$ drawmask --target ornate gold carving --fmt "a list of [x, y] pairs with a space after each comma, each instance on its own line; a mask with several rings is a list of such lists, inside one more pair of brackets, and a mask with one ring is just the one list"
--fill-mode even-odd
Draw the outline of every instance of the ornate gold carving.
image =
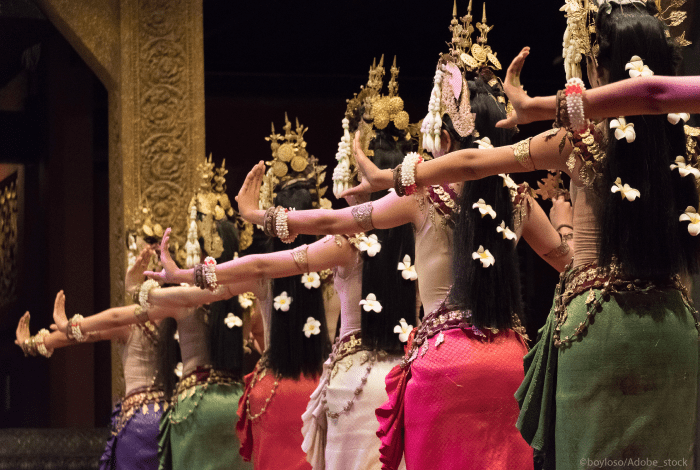
[[17, 287], [18, 281], [17, 276], [18, 222], [17, 179], [17, 172], [0, 183], [0, 309], [17, 300]]

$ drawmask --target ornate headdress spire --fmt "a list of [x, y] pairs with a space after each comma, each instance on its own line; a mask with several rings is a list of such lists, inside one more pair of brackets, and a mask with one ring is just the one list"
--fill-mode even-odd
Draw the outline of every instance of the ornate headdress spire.
[[[368, 149], [369, 143], [375, 136], [374, 129], [385, 129], [392, 121], [397, 129], [406, 131], [409, 127], [409, 115], [404, 109], [403, 99], [399, 97], [397, 79], [399, 72], [396, 56], [390, 70], [391, 76], [388, 86], [388, 95], [381, 95], [384, 73], [383, 54], [378, 67], [371, 67], [369, 79], [366, 86], [358, 93], [348, 100], [345, 116], [342, 122], [344, 131], [336, 157], [338, 163], [333, 173], [333, 191], [337, 198], [340, 193], [356, 184], [358, 174], [352, 149], [354, 134], [350, 132], [350, 119], [356, 118], [359, 110], [364, 106], [364, 113], [358, 124], [358, 129], [362, 136], [361, 147], [366, 155], [373, 156], [373, 151]], [[410, 139], [410, 131], [406, 138]], [[378, 82], [376, 77], [381, 77]]]
[[307, 144], [303, 136], [309, 129], [300, 124], [298, 118], [294, 121], [297, 126], [293, 129], [286, 112], [285, 114], [284, 135], [276, 134], [273, 122], [271, 128], [272, 134], [264, 139], [270, 142], [270, 147], [272, 151], [272, 160], [265, 163], [270, 167], [264, 176], [260, 194], [260, 207], [265, 210], [273, 205], [276, 192], [291, 184], [300, 181], [312, 181], [315, 186], [311, 191], [318, 199], [313, 203], [314, 207], [329, 207], [331, 202], [323, 197], [328, 187], [321, 187], [325, 176], [326, 165], [317, 165], [318, 160], [309, 154], [306, 148]]

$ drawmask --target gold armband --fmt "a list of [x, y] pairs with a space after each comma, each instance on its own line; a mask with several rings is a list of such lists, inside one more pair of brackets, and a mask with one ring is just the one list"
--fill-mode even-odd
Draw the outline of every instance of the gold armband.
[[374, 229], [372, 221], [372, 213], [373, 209], [372, 202], [370, 201], [363, 204], [358, 205], [353, 207], [351, 211], [353, 217], [363, 231], [368, 231]]
[[529, 171], [535, 170], [536, 169], [531, 157], [530, 150], [530, 142], [532, 138], [530, 137], [515, 144], [511, 146], [513, 148], [515, 159], [524, 167]]
[[304, 273], [309, 273], [308, 254], [307, 255], [308, 245], [302, 245], [292, 250], [292, 255], [295, 262], [303, 274]]

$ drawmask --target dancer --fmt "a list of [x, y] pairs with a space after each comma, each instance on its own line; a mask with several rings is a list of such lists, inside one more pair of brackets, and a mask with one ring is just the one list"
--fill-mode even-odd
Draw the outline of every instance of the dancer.
[[[132, 325], [97, 331], [81, 336], [43, 329], [35, 336], [29, 336], [30, 313], [26, 312], [20, 320], [17, 330], [15, 343], [21, 347], [26, 354], [50, 357], [55, 349], [91, 341], [116, 340], [123, 344], [122, 355], [126, 391], [124, 398], [116, 405], [112, 414], [112, 433], [100, 462], [100, 470], [127, 469], [155, 470], [158, 466], [158, 433], [161, 414], [167, 406], [162, 386], [162, 378], [156, 369], [156, 352], [159, 339], [155, 325], [147, 321]], [[138, 282], [147, 266], [152, 254], [151, 248], [145, 247], [135, 261], [135, 265], [127, 272], [126, 283], [127, 287]], [[53, 317], [55, 322], [67, 322], [65, 312], [65, 294], [60, 290], [55, 299]], [[136, 305], [106, 311], [110, 313], [120, 309], [132, 316], [136, 313]]]
[[[237, 419], [235, 411], [243, 391], [242, 376], [243, 347], [242, 308], [237, 298], [227, 301], [212, 295], [201, 303], [213, 302], [209, 308], [154, 307], [148, 300], [155, 290], [165, 291], [176, 288], [159, 289], [157, 281], [149, 280], [133, 290], [138, 317], [155, 321], [163, 320], [160, 328], [162, 337], [171, 337], [177, 333], [182, 357], [181, 377], [176, 387], [171, 373], [165, 374], [164, 393], [171, 404], [164, 413], [161, 420], [159, 456], [161, 469], [245, 469], [253, 467], [242, 460], [238, 452], [240, 445], [234, 431]], [[179, 253], [190, 262], [200, 260], [198, 238], [202, 239], [205, 253], [223, 262], [232, 259], [241, 248], [237, 224], [225, 219], [234, 213], [225, 193], [225, 168], [216, 169], [209, 159], [198, 166], [197, 173], [202, 175], [201, 185], [190, 204], [190, 221], [186, 253]], [[122, 310], [114, 310], [88, 317], [56, 322], [59, 329], [85, 335], [91, 332], [131, 324], [137, 321], [135, 315]], [[163, 372], [175, 370], [174, 358], [176, 351], [164, 350], [159, 353]], [[248, 283], [240, 293], [251, 292], [252, 283]]]
[[[590, 131], [579, 104], [581, 82], [574, 79], [567, 88], [572, 111], [563, 119], [572, 129], [553, 130], [514, 146], [480, 151], [462, 150], [416, 167], [417, 185], [435, 181], [478, 178], [506, 171], [527, 171], [536, 168], [556, 168], [571, 175], [574, 206], [575, 257], [572, 269], [562, 276], [554, 306], [537, 345], [526, 359], [527, 376], [518, 393], [522, 409], [518, 424], [524, 437], [536, 448], [546, 451], [546, 464], [561, 469], [579, 468], [584, 459], [618, 459], [630, 456], [655, 460], [680, 459], [691, 465], [695, 432], [698, 354], [697, 314], [678, 275], [698, 272], [697, 212], [698, 196], [692, 170], [697, 163], [696, 146], [687, 146], [682, 127], [661, 116], [609, 120]], [[667, 38], [665, 25], [654, 16], [657, 12], [654, 2], [603, 3], [595, 20], [598, 68], [592, 69], [594, 82], [614, 82], [629, 77], [629, 69], [673, 75], [678, 56], [675, 44]], [[387, 174], [372, 168], [369, 160], [358, 157], [373, 187], [382, 188]], [[639, 53], [648, 58], [639, 64]], [[587, 33], [577, 40], [589, 41]]]
[[[509, 191], [518, 192], [507, 176], [496, 178], [488, 188], [462, 190], [444, 185], [430, 186], [413, 198], [401, 198], [396, 194], [352, 208], [333, 211], [298, 211], [287, 214], [286, 225], [290, 233], [346, 233], [373, 228], [383, 229], [412, 221], [416, 228], [416, 269], [421, 299], [427, 315], [402, 366], [394, 369], [386, 379], [390, 402], [377, 412], [381, 425], [379, 435], [382, 440], [381, 460], [385, 468], [396, 469], [405, 451], [406, 468], [531, 468], [533, 454], [513, 426], [519, 412], [512, 396], [523, 376], [521, 357], [527, 351], [520, 337], [512, 330], [520, 324], [511, 316], [520, 309], [513, 239], [523, 234], [538, 252], [561, 270], [569, 260], [561, 238], [538, 207], [523, 191], [513, 205]], [[477, 145], [475, 128], [483, 145], [505, 143], [511, 134], [494, 128], [495, 122], [505, 116], [505, 99], [494, 76], [487, 65], [488, 57], [496, 58], [486, 43], [487, 26], [485, 18], [477, 25], [482, 33], [476, 48], [471, 48], [471, 15], [465, 16], [461, 25], [454, 14], [452, 51], [440, 59], [428, 117], [424, 122], [423, 142], [436, 156], [451, 149]], [[250, 172], [238, 198], [240, 214], [253, 223], [263, 223], [266, 214], [255, 207], [256, 193], [264, 170], [260, 163]], [[454, 280], [450, 265], [454, 259], [458, 279], [474, 279], [482, 289], [473, 294], [465, 283], [455, 283], [454, 300], [446, 299]], [[468, 52], [477, 65], [472, 69], [456, 58]], [[362, 151], [362, 135], [355, 135], [357, 158]], [[406, 161], [418, 161], [417, 154], [409, 154]], [[549, 231], [534, 228], [543, 221]], [[454, 230], [455, 221], [465, 226]], [[458, 235], [453, 251], [453, 232]], [[465, 72], [475, 78], [467, 82]], [[485, 261], [472, 261], [472, 255]], [[477, 303], [464, 305], [465, 299]]]
[[[395, 268], [402, 261], [410, 275], [413, 254], [412, 228], [405, 226], [397, 229], [381, 231], [370, 238], [361, 233], [350, 236], [327, 237], [306, 246], [262, 255], [249, 255], [215, 267], [217, 282], [232, 292], [242, 280], [262, 280], [285, 276], [295, 276], [290, 282], [295, 285], [300, 277], [305, 287], [295, 287], [296, 294], [285, 288], [291, 302], [289, 311], [266, 309], [271, 348], [279, 349], [289, 342], [289, 338], [276, 338], [295, 329], [276, 328], [280, 318], [296, 317], [307, 324], [310, 308], [301, 306], [303, 292], [318, 292], [319, 279], [318, 272], [335, 267], [334, 283], [341, 298], [341, 332], [305, 415], [306, 457], [315, 468], [372, 468], [378, 466], [379, 442], [375, 434], [374, 409], [386, 400], [383, 382], [384, 376], [400, 359], [402, 333], [395, 333], [406, 317], [415, 316], [415, 289], [413, 281]], [[296, 415], [290, 411], [289, 397], [280, 396], [293, 382], [289, 379], [279, 379], [276, 391], [261, 417], [256, 414], [270, 394], [272, 375], [266, 389], [258, 392], [257, 381], [250, 396], [250, 422], [241, 429], [252, 438], [243, 438], [243, 452], [250, 453], [257, 468], [286, 468], [292, 457], [301, 453], [300, 418], [298, 426], [278, 422], [280, 414], [292, 419]], [[273, 159], [266, 177], [268, 188], [274, 188], [278, 204], [285, 206], [296, 200], [297, 209], [323, 204], [317, 195], [323, 192], [317, 175], [324, 170], [319, 168], [304, 175], [290, 169], [280, 157], [291, 149], [295, 156], [305, 155], [299, 134], [286, 125], [288, 138], [280, 145], [272, 132]], [[383, 64], [374, 65], [366, 88], [349, 103], [345, 139], [349, 146], [349, 130], [359, 126], [372, 126], [370, 110], [365, 106], [366, 99], [378, 103], [393, 98], [381, 96]], [[399, 149], [411, 145], [406, 130], [397, 129], [393, 121], [376, 131], [377, 135], [369, 144], [379, 164], [389, 167], [401, 161], [405, 152]], [[163, 278], [176, 282], [193, 279], [194, 270], [180, 270], [165, 257]], [[296, 447], [280, 458], [283, 442], [279, 433], [284, 427], [298, 434], [285, 438]], [[168, 302], [189, 302], [185, 289], [172, 289], [179, 293], [177, 300], [171, 297]], [[372, 307], [361, 310], [360, 301], [374, 295]], [[322, 338], [321, 327], [308, 329], [312, 338]], [[249, 415], [247, 401], [241, 400], [240, 416]], [[264, 208], [270, 204], [268, 189], [260, 200]], [[310, 390], [300, 401], [306, 407]], [[158, 304], [166, 300], [153, 297], [151, 301]], [[353, 164], [344, 167], [353, 175]], [[153, 293], [166, 296], [168, 289]], [[278, 178], [282, 168], [288, 172]], [[271, 204], [270, 211], [277, 211], [276, 206]], [[395, 82], [396, 69], [390, 84]], [[302, 345], [310, 340], [303, 337]], [[259, 204], [256, 193], [255, 208]]]

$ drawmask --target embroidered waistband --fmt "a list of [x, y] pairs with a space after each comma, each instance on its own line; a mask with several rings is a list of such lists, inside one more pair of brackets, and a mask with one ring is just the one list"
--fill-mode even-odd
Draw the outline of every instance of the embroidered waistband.
[[231, 372], [214, 369], [210, 366], [199, 366], [198, 368], [180, 379], [178, 384], [174, 398], [187, 391], [199, 385], [210, 384], [231, 384], [237, 382], [236, 377]]
[[[623, 273], [620, 267], [615, 263], [605, 267], [598, 267], [596, 263], [589, 263], [561, 273], [560, 280], [555, 293], [554, 312], [556, 316], [556, 324], [553, 335], [555, 347], [560, 348], [570, 343], [586, 330], [595, 314], [602, 308], [602, 303], [609, 300], [611, 294], [629, 292], [647, 293], [667, 289], [676, 289], [681, 293], [685, 304], [691, 310], [696, 322], [696, 327], [700, 327], [697, 312], [693, 306], [686, 288], [682, 283], [678, 274], [664, 280], [650, 280], [632, 279]], [[568, 316], [567, 307], [572, 300], [588, 290], [588, 295], [585, 302], [587, 307], [586, 319], [577, 326], [572, 334], [561, 339], [561, 327], [566, 321]], [[596, 293], [596, 289], [602, 292]]]
[[153, 404], [153, 412], [157, 413], [161, 408], [161, 404], [164, 411], [168, 408], [168, 404], [165, 400], [163, 390], [147, 388], [140, 388], [128, 394], [121, 402], [121, 409], [113, 424], [112, 435], [118, 435], [123, 429], [136, 412], [140, 410], [143, 415], [148, 414], [149, 410], [148, 406]]

